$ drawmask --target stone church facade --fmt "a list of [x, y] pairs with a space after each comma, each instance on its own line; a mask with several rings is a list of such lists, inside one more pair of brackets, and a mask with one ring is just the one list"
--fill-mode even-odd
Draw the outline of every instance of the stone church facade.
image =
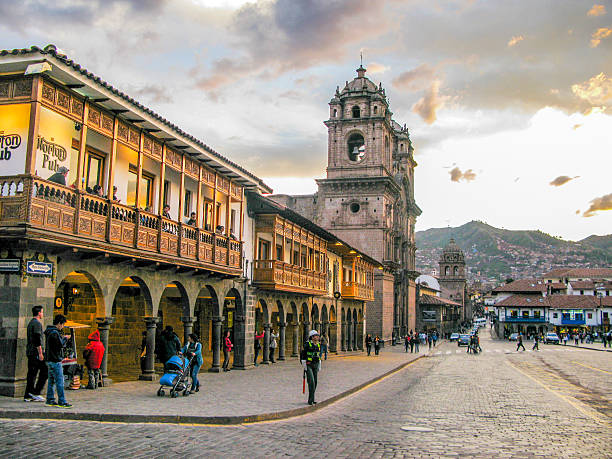
[[442, 254], [439, 260], [439, 276], [438, 280], [442, 291], [442, 296], [461, 305], [460, 320], [463, 322], [471, 320], [471, 313], [468, 308], [469, 300], [467, 296], [467, 282], [465, 256], [461, 248], [456, 243], [452, 237], [449, 242], [443, 250]]
[[384, 268], [375, 273], [375, 300], [367, 305], [366, 332], [386, 340], [415, 328], [415, 308], [416, 286], [414, 225], [421, 212], [414, 199], [414, 169], [417, 165], [413, 157], [413, 149], [407, 128], [393, 120], [385, 90], [365, 76], [366, 69], [360, 66], [354, 79], [346, 84], [342, 90], [338, 87], [330, 103], [329, 119], [324, 122], [328, 130], [328, 155], [327, 178], [317, 180], [318, 192], [313, 195], [290, 196], [274, 194], [273, 199], [305, 216], [382, 263]]

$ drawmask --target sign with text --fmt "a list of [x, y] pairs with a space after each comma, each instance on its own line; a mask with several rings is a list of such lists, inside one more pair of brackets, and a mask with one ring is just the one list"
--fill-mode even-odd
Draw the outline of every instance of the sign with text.
[[25, 172], [25, 161], [29, 126], [30, 108], [29, 104], [12, 104], [10, 105], [0, 105], [0, 166], [1, 174], [6, 176], [22, 174]]
[[53, 262], [42, 262], [31, 260], [26, 261], [26, 270], [27, 274], [32, 275], [48, 276], [52, 276], [53, 272]]
[[20, 272], [21, 264], [21, 260], [19, 259], [0, 259], [0, 272], [9, 272], [16, 273]]

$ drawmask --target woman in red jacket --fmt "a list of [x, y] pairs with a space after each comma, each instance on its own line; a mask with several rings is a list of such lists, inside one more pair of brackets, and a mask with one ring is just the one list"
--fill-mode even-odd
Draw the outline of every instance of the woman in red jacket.
[[89, 342], [83, 353], [85, 359], [85, 363], [88, 373], [88, 382], [87, 389], [97, 389], [100, 382], [100, 368], [105, 350], [104, 346], [100, 340], [100, 334], [97, 329], [88, 336]]

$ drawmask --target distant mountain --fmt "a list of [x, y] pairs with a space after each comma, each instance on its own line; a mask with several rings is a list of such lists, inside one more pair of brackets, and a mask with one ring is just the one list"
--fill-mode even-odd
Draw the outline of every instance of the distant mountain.
[[537, 277], [550, 270], [559, 267], [612, 267], [612, 235], [600, 236], [590, 236], [578, 242], [562, 240], [540, 231], [514, 231], [497, 228], [476, 220], [455, 228], [434, 228], [416, 233], [417, 255], [417, 270], [423, 273], [431, 273], [433, 269], [438, 269], [438, 261], [443, 248], [452, 236], [465, 253], [470, 281], [481, 281], [487, 283], [494, 283], [507, 278]]

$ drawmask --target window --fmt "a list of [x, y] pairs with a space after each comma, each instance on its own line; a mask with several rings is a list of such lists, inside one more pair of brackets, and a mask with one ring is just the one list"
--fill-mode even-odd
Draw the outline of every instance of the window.
[[518, 311], [516, 310], [512, 310], [510, 316], [513, 318], [517, 318], [518, 316]]
[[353, 107], [352, 108], [352, 117], [355, 118], [360, 118], [360, 110], [359, 106], [355, 106]]
[[204, 226], [205, 230], [209, 231], [213, 230], [212, 226], [213, 216], [213, 203], [208, 201], [204, 203]]
[[356, 213], [359, 212], [360, 208], [360, 205], [357, 203], [351, 203], [350, 205], [350, 209], [352, 213]]
[[169, 204], [170, 198], [170, 182], [167, 180], [164, 181], [163, 192], [163, 205], [165, 206]]
[[361, 161], [365, 156], [366, 151], [365, 146], [364, 137], [358, 133], [354, 133], [349, 137], [347, 145], [348, 147], [348, 156], [350, 161], [357, 162]]
[[86, 191], [91, 192], [95, 185], [102, 185], [103, 179], [102, 175], [104, 170], [104, 156], [98, 154], [88, 150], [86, 169], [85, 177], [86, 181], [85, 180]]
[[445, 276], [448, 276], [449, 274], [450, 269], [447, 265], [447, 267], [445, 267], [445, 271], [444, 272]]
[[540, 311], [534, 311], [534, 318], [540, 318], [540, 313], [541, 315]]
[[[152, 208], [153, 187], [154, 177], [152, 174], [142, 171], [139, 195], [139, 200], [138, 207], [142, 209]], [[127, 199], [126, 204], [129, 206], [136, 206], [137, 167], [133, 165], [129, 165], [129, 169], [127, 189]]]
[[529, 316], [529, 312], [528, 310], [524, 310], [523, 312], [522, 310], [522, 317], [524, 318], [528, 318]]
[[587, 313], [587, 317], [588, 319], [592, 319], [593, 314], [591, 313]]
[[376, 106], [374, 106], [374, 114], [377, 114], [378, 110], [378, 107]]
[[236, 221], [236, 211], [235, 209], [231, 209], [230, 218], [230, 233], [236, 235], [236, 231], [235, 227]]
[[558, 313], [554, 312], [556, 313], [553, 313], [553, 318], [557, 319], [558, 317]]
[[266, 260], [270, 258], [270, 243], [271, 242], [260, 239], [259, 244], [259, 259], [262, 260]]
[[192, 192], [189, 190], [185, 190], [184, 202], [183, 211], [185, 217], [189, 217], [191, 212], [191, 204]]
[[276, 248], [276, 260], [281, 261], [283, 261], [283, 252], [282, 245], [278, 245], [277, 243]]
[[456, 265], [453, 269], [453, 274], [454, 276], [458, 276], [458, 268]]
[[337, 109], [334, 109], [333, 112], [333, 116], [334, 118], [337, 117]]

